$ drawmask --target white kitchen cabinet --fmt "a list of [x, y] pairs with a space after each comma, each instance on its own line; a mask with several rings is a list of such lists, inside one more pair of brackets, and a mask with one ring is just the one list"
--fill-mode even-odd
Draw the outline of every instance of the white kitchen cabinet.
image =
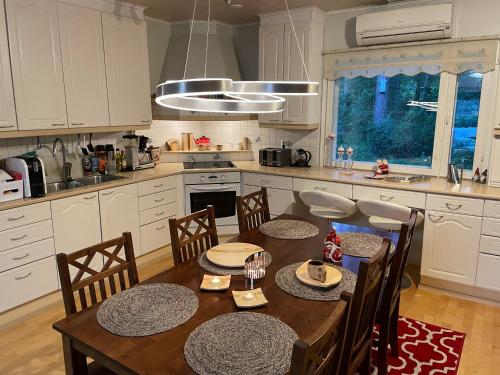
[[[490, 174], [489, 181], [489, 186], [500, 187], [500, 137], [494, 137], [492, 143], [491, 159], [490, 166], [488, 173]], [[500, 117], [500, 109], [497, 111]], [[500, 95], [499, 96], [500, 99]]]
[[101, 17], [100, 11], [60, 2], [58, 6], [61, 46], [68, 119], [70, 128], [108, 126], [109, 122], [108, 104], [103, 41]]
[[298, 178], [293, 178], [293, 191], [300, 192], [306, 190], [313, 190], [322, 191], [330, 193], [339, 195], [352, 200], [353, 192], [353, 188], [351, 184], [338, 183], [334, 182], [315, 180], [306, 179]]
[[[270, 215], [277, 216], [286, 213], [292, 213], [292, 207], [295, 202], [294, 196], [292, 191], [271, 188], [267, 188], [268, 199], [269, 205]], [[248, 194], [260, 190], [260, 187], [248, 185], [243, 185], [243, 194]]]
[[478, 217], [444, 213], [433, 211], [427, 211], [425, 220], [423, 242], [421, 274], [428, 277], [470, 285], [474, 285], [476, 278], [476, 272], [481, 234], [481, 226], [482, 218]]
[[17, 130], [17, 122], [15, 113], [14, 96], [12, 84], [11, 67], [9, 57], [8, 37], [4, 13], [5, 15], [4, 2], [0, 0], [0, 131], [13, 131]]
[[479, 254], [477, 270], [476, 286], [495, 290], [500, 291], [500, 257], [488, 254]]
[[51, 0], [6, 0], [6, 11], [11, 54], [12, 70], [18, 125], [18, 130], [56, 129], [68, 127], [66, 109], [59, 31], [57, 3]]
[[106, 73], [108, 91], [110, 122], [111, 126], [128, 125], [141, 125], [150, 124], [152, 119], [150, 93], [149, 67], [147, 45], [146, 25], [143, 21], [122, 17], [108, 13], [103, 13], [102, 17]]
[[57, 200], [51, 202], [56, 253], [70, 253], [97, 244], [101, 242], [101, 227], [99, 211], [99, 201], [98, 192], [95, 192]]
[[123, 232], [131, 232], [133, 241], [134, 251], [136, 255], [141, 254], [141, 246], [139, 226], [139, 214], [138, 201], [137, 184], [133, 184], [100, 191], [99, 196], [102, 237], [103, 242], [121, 236]]
[[163, 219], [165, 220], [160, 220], [147, 225], [141, 226], [141, 245], [143, 254], [150, 252], [165, 246], [171, 242], [169, 226], [168, 219]]

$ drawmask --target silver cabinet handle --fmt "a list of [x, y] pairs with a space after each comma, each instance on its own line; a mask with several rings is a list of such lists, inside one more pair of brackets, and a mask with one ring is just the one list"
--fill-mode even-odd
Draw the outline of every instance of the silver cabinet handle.
[[15, 280], [20, 280], [25, 279], [33, 274], [30, 272], [28, 273], [27, 274], [23, 276], [19, 276], [15, 277]]
[[83, 197], [83, 199], [87, 200], [91, 200], [97, 197], [95, 196], [97, 195], [92, 195], [94, 196], [87, 197]]
[[314, 190], [325, 191], [326, 191], [326, 188], [315, 186]]
[[155, 199], [154, 201], [158, 203], [163, 201], [164, 199], [165, 198], [161, 198], [159, 199]]
[[5, 129], [9, 128], [13, 128], [16, 126], [12, 125], [4, 125], [0, 126], [0, 128]]
[[159, 188], [163, 186], [165, 184], [161, 183], [163, 184], [153, 185], [154, 188]]
[[86, 124], [84, 123], [71, 123], [71, 125], [76, 126], [82, 126]]
[[390, 200], [394, 199], [394, 197], [382, 195], [381, 193], [380, 198], [380, 200], [385, 202], [392, 201]]
[[161, 216], [165, 214], [165, 211], [162, 211], [158, 213], [155, 213], [156, 216]]
[[157, 229], [155, 230], [162, 230], [166, 227], [165, 226], [164, 224], [163, 226], [155, 228]]
[[23, 239], [27, 237], [28, 235], [29, 234], [25, 234], [20, 237], [14, 238], [10, 238], [10, 241], [18, 241]]
[[444, 217], [445, 216], [437, 216], [430, 214], [428, 214], [429, 221], [430, 220], [432, 221], [430, 222], [436, 223], [440, 222]]
[[105, 193], [100, 193], [104, 196], [108, 196], [114, 193], [114, 191], [112, 191]]
[[64, 123], [52, 123], [54, 124], [50, 124], [55, 127], [65, 126], [68, 124]]
[[272, 122], [278, 122], [281, 120], [271, 119], [273, 120], [269, 120]]
[[291, 120], [284, 120], [281, 122], [286, 123], [292, 123], [295, 121]]
[[25, 217], [24, 213], [23, 215], [20, 216], [16, 218], [7, 218], [7, 222], [8, 221], [10, 222], [19, 220]]
[[454, 211], [458, 210], [464, 206], [462, 204], [458, 204], [458, 205], [446, 203], [446, 206], [449, 210]]
[[22, 256], [15, 256], [11, 259], [15, 261], [23, 259], [29, 256], [30, 254], [29, 252], [24, 255]]
[[150, 120], [143, 120], [140, 122], [145, 123], [149, 123], [152, 121]]

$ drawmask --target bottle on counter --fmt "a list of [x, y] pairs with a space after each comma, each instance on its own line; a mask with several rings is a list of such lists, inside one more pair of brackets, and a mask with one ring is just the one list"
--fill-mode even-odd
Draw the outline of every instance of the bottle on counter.
[[121, 169], [122, 171], [126, 171], [127, 169], [127, 162], [125, 154], [125, 153], [122, 149], [121, 153], [121, 157], [120, 157], [122, 165], [121, 163]]
[[83, 155], [82, 160], [82, 171], [84, 176], [87, 176], [92, 174], [92, 161], [91, 159], [92, 157], [88, 155]]
[[122, 171], [122, 167], [121, 154], [119, 148], [116, 148], [115, 155], [116, 172], [118, 173]]
[[112, 144], [107, 144], [106, 147], [106, 174], [113, 175], [116, 173], [116, 166], [115, 153], [114, 148]]
[[107, 163], [106, 156], [106, 150], [104, 145], [99, 145], [95, 146], [96, 156], [98, 160], [98, 172], [102, 174], [106, 174], [106, 167]]

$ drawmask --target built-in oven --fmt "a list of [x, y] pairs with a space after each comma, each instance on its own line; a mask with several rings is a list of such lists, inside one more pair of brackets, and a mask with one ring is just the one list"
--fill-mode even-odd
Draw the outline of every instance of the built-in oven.
[[211, 173], [206, 173], [184, 174], [186, 211], [187, 214], [205, 209], [209, 205], [214, 206], [217, 226], [230, 225], [237, 225], [236, 198], [240, 193], [240, 172]]

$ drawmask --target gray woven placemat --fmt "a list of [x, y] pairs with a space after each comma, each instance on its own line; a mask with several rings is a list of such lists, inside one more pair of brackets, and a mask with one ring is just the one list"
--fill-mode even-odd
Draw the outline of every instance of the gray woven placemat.
[[320, 288], [307, 285], [298, 280], [296, 276], [296, 270], [304, 262], [299, 262], [284, 267], [277, 272], [275, 276], [275, 280], [278, 287], [287, 293], [297, 297], [310, 300], [325, 301], [332, 301], [339, 300], [342, 292], [345, 291], [352, 293], [354, 292], [357, 279], [357, 276], [352, 272], [344, 268], [331, 265], [327, 265], [337, 268], [341, 272], [343, 276], [340, 284], [331, 288]]
[[[209, 261], [206, 255], [206, 251], [198, 255], [198, 263], [200, 267], [209, 272], [219, 275], [244, 275], [245, 273], [244, 268], [240, 268], [224, 267], [216, 265]], [[265, 267], [268, 267], [272, 261], [272, 255], [268, 252], [264, 252], [265, 256]]]
[[319, 235], [319, 228], [309, 222], [298, 220], [279, 219], [267, 222], [261, 225], [259, 229], [262, 233], [268, 236], [280, 239], [289, 239], [294, 240], [311, 238]]
[[190, 289], [179, 285], [164, 283], [156, 283], [137, 286], [117, 294], [103, 302], [97, 312], [97, 320], [101, 327], [110, 332], [119, 336], [136, 337], [147, 336], [159, 333], [175, 328], [190, 319], [198, 309], [199, 302], [195, 293]]
[[293, 329], [278, 319], [265, 314], [248, 312], [239, 312], [222, 315], [204, 323], [195, 329], [187, 339], [184, 349], [185, 358], [188, 364], [197, 374], [206, 375], [221, 375], [225, 374], [238, 375], [285, 374], [289, 373], [293, 344], [299, 338]]
[[[345, 233], [339, 233], [342, 243], [341, 247], [344, 254], [349, 256], [370, 258], [379, 252], [381, 248], [383, 240], [383, 237], [372, 234], [359, 232], [347, 232]], [[391, 253], [394, 249], [394, 245], [391, 241]]]

